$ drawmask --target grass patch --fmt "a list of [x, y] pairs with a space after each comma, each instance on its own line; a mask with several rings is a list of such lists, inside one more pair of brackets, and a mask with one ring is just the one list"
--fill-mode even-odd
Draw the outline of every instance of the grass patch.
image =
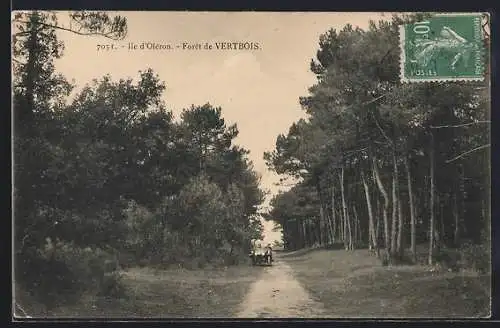
[[251, 284], [260, 277], [261, 268], [247, 265], [241, 265], [218, 269], [194, 270], [178, 269], [158, 270], [147, 268], [132, 268], [123, 272], [123, 281], [126, 287], [126, 296], [121, 298], [110, 298], [90, 296], [84, 296], [78, 304], [70, 306], [61, 306], [49, 312], [33, 314], [28, 313], [34, 317], [72, 317], [100, 318], [111, 317], [115, 318], [140, 317], [172, 318], [193, 317], [203, 318], [220, 317], [231, 317], [235, 315], [238, 306], [246, 294]]
[[490, 275], [482, 275], [472, 272], [441, 272], [431, 271], [429, 267], [419, 265], [405, 266], [382, 267], [379, 261], [366, 250], [345, 251], [341, 250], [335, 251], [321, 250], [298, 257], [286, 258], [287, 263], [292, 267], [297, 278], [306, 289], [331, 312], [332, 317], [477, 317], [490, 316]]

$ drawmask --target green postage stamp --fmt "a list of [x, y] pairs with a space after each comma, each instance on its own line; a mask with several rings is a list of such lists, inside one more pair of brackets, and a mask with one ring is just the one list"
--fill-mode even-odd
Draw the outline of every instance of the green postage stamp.
[[436, 14], [426, 20], [410, 24], [400, 25], [401, 75], [401, 82], [450, 81], [483, 81], [485, 69], [482, 19], [483, 13]]

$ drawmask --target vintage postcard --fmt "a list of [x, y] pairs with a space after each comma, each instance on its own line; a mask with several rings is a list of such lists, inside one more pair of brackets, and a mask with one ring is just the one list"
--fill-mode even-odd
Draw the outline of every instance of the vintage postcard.
[[12, 13], [13, 239], [13, 321], [53, 318], [108, 319], [243, 318], [404, 319], [413, 318], [488, 318], [491, 314], [490, 34], [488, 13], [274, 12], [192, 12], [16, 11]]

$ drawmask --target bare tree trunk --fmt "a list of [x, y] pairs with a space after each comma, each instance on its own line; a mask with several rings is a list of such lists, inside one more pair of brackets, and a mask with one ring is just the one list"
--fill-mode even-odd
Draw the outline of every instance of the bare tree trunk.
[[327, 225], [327, 244], [329, 245], [333, 244], [334, 237], [333, 226], [332, 220], [330, 215], [326, 215]]
[[364, 188], [367, 205], [369, 221], [369, 249], [371, 250], [372, 248], [377, 249], [378, 247], [377, 242], [377, 238], [375, 234], [374, 222], [372, 205], [370, 195], [369, 187], [364, 174], [362, 171], [361, 175], [362, 181]]
[[349, 212], [348, 214], [348, 209], [345, 210], [344, 221], [344, 228], [343, 226], [344, 232], [344, 249], [347, 250], [349, 249], [349, 231], [348, 218]]
[[322, 220], [320, 217], [320, 221], [316, 221], [314, 226], [315, 228], [317, 239], [315, 242], [316, 243], [320, 245], [322, 245]]
[[348, 232], [350, 236], [350, 227], [348, 215], [347, 206], [345, 197], [344, 178], [344, 168], [342, 167], [340, 175], [341, 191], [342, 204], [344, 221], [344, 228], [343, 226], [344, 234], [344, 243], [346, 250], [347, 248], [347, 242], [348, 242], [347, 238], [347, 234]]
[[488, 238], [487, 240], [489, 243], [489, 234], [491, 225], [489, 217], [488, 218], [489, 212], [487, 206], [486, 200], [484, 198], [481, 202], [481, 210], [482, 214], [483, 222], [481, 230], [481, 235], [482, 237], [484, 232], [485, 236], [484, 237]]
[[404, 243], [403, 239], [404, 229], [404, 220], [402, 208], [402, 203], [400, 199], [398, 199], [398, 221], [399, 225], [398, 226], [397, 247], [398, 256], [402, 257], [404, 254]]
[[346, 207], [346, 211], [347, 215], [346, 216], [347, 220], [347, 224], [348, 230], [347, 228], [348, 234], [348, 250], [352, 250], [353, 248], [353, 229], [351, 220], [352, 216], [351, 217], [349, 209], [350, 208]]
[[295, 249], [298, 249], [302, 247], [303, 243], [303, 235], [302, 220], [295, 219], [296, 225], [296, 231], [298, 239], [298, 240], [294, 242], [295, 246]]
[[453, 206], [454, 226], [454, 246], [457, 247], [459, 246], [460, 232], [460, 227], [459, 229], [460, 224], [459, 215], [458, 204], [457, 197], [457, 193], [454, 193], [453, 198]]
[[344, 242], [344, 231], [343, 227], [344, 221], [343, 216], [343, 212], [340, 208], [338, 214], [339, 214], [338, 229], [339, 230], [338, 232], [339, 242], [342, 243]]
[[465, 189], [465, 173], [463, 164], [460, 164], [460, 170], [459, 191], [458, 207], [459, 231], [460, 235], [466, 235], [466, 230], [464, 225], [465, 205], [466, 196]]
[[346, 235], [345, 230], [346, 232], [345, 225], [345, 219], [344, 210], [342, 206], [342, 201], [340, 200], [338, 215], [339, 213], [339, 234], [340, 240], [344, 245], [345, 247]]
[[302, 242], [303, 248], [307, 247], [307, 236], [308, 238], [306, 231], [306, 225], [305, 220], [302, 220], [302, 226], [303, 234], [302, 232], [303, 238], [303, 244]]
[[325, 211], [325, 215], [324, 220], [325, 218], [324, 224], [323, 231], [324, 245], [328, 245], [330, 242], [330, 220], [329, 215], [327, 211]]
[[376, 196], [376, 222], [375, 233], [377, 244], [379, 243], [381, 234], [381, 213], [380, 200], [379, 196]]
[[309, 247], [312, 247], [316, 242], [317, 237], [316, 235], [315, 222], [312, 222], [310, 218], [308, 221], [309, 237]]
[[391, 255], [395, 255], [397, 249], [396, 238], [397, 232], [396, 232], [398, 217], [398, 169], [397, 165], [395, 152], [393, 151], [392, 155], [393, 159], [393, 164], [392, 199], [392, 215], [391, 238], [391, 244], [390, 251]]
[[353, 242], [352, 246], [353, 249], [356, 248], [358, 232], [357, 219], [356, 211], [355, 206], [352, 206], [352, 213], [353, 213], [352, 217], [354, 221], [353, 224], [353, 239], [352, 237]]
[[413, 261], [416, 262], [416, 221], [414, 203], [413, 197], [412, 182], [411, 169], [408, 158], [409, 157], [405, 156], [405, 164], [407, 176], [408, 193], [409, 199], [410, 217], [411, 223], [410, 221], [411, 227], [411, 250]]
[[309, 219], [308, 218], [305, 222], [305, 226], [306, 236], [306, 247], [310, 247], [311, 245], [311, 238], [312, 232], [311, 232]]
[[336, 215], [335, 196], [335, 188], [333, 184], [332, 185], [332, 218], [333, 234], [332, 232], [333, 237], [332, 244], [334, 244], [336, 240], [335, 241], [337, 230]]
[[440, 244], [439, 243], [440, 247], [445, 241], [445, 234], [444, 215], [444, 206], [443, 201], [440, 201], [439, 204], [440, 214], [439, 212], [440, 223], [439, 236]]
[[310, 247], [311, 247], [314, 242], [314, 229], [312, 228], [310, 218], [308, 218], [306, 222], [306, 228], [308, 237], [307, 240], [307, 246]]
[[357, 207], [353, 206], [353, 210], [355, 227], [355, 234], [354, 248], [358, 248], [357, 247], [360, 243], [362, 238], [361, 237], [361, 230], [358, 213], [356, 208]]
[[40, 17], [38, 12], [34, 12], [30, 17], [31, 29], [28, 33], [29, 33], [27, 49], [28, 56], [26, 66], [26, 75], [24, 81], [26, 87], [25, 92], [25, 96], [26, 105], [21, 107], [22, 113], [17, 113], [20, 118], [20, 122], [15, 122], [19, 124], [23, 123], [24, 126], [28, 121], [31, 125], [33, 117], [33, 114], [35, 110], [35, 93], [36, 55], [37, 47], [39, 42], [38, 38]]
[[389, 225], [388, 220], [388, 216], [389, 198], [386, 190], [380, 177], [378, 166], [375, 156], [372, 157], [373, 166], [373, 170], [374, 178], [377, 183], [377, 185], [384, 198], [383, 211], [384, 232], [385, 238], [385, 247], [387, 255], [389, 255], [390, 247]]
[[319, 244], [322, 245], [324, 241], [324, 235], [326, 231], [326, 229], [324, 229], [325, 225], [324, 212], [323, 205], [320, 200], [320, 213], [319, 232]]
[[434, 137], [431, 130], [431, 136], [430, 163], [430, 214], [429, 237], [429, 247], [428, 264], [433, 266], [434, 237], [435, 213], [434, 209], [435, 203], [435, 188], [434, 155]]
[[340, 209], [339, 210], [339, 238], [342, 243], [345, 243], [345, 232], [344, 225], [345, 221], [343, 212], [342, 208]]

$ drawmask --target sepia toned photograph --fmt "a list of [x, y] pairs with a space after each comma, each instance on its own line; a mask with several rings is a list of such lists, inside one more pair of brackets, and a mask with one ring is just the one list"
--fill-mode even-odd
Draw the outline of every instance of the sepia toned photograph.
[[253, 319], [415, 319], [490, 318], [491, 312], [490, 18], [488, 13], [318, 12], [72, 11], [12, 11], [11, 16], [12, 82], [12, 321], [56, 319]]

